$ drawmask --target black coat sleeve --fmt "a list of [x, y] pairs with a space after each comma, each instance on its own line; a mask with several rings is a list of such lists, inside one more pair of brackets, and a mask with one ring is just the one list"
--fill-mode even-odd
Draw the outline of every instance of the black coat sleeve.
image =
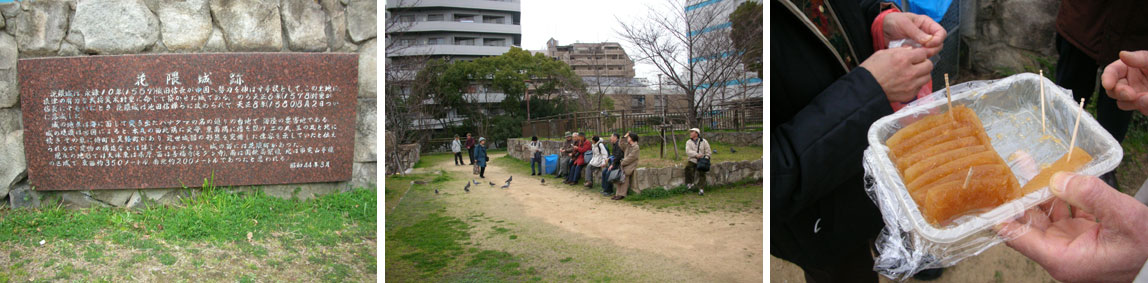
[[771, 213], [787, 218], [830, 193], [848, 179], [862, 173], [862, 154], [868, 143], [866, 136], [870, 125], [881, 117], [893, 112], [881, 87], [869, 71], [859, 67], [846, 74], [823, 90], [790, 119], [772, 127], [770, 135], [771, 177]]

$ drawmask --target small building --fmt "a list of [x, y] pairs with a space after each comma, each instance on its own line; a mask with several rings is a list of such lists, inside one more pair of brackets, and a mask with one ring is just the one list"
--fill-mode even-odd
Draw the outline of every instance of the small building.
[[634, 63], [619, 43], [615, 42], [587, 43], [575, 43], [568, 45], [558, 45], [558, 41], [552, 38], [547, 43], [547, 49], [541, 51], [544, 55], [567, 63], [579, 77], [610, 77], [631, 78], [635, 77]]

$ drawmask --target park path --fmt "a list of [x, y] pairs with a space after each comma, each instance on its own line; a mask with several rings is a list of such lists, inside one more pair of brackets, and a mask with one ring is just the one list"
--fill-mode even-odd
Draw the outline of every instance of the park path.
[[[526, 172], [510, 172], [496, 160], [504, 154], [492, 155], [486, 173], [486, 178], [478, 188], [484, 193], [494, 193], [486, 182], [493, 181], [500, 187], [508, 177], [515, 176], [509, 190], [497, 190], [521, 205], [527, 216], [538, 218], [550, 225], [591, 238], [604, 240], [613, 245], [645, 251], [660, 255], [710, 273], [704, 277], [716, 279], [723, 282], [763, 282], [763, 219], [762, 214], [717, 212], [702, 214], [689, 212], [657, 211], [646, 209], [624, 201], [613, 201], [597, 193], [600, 188], [591, 191], [582, 186], [574, 187], [561, 184], [561, 180], [549, 177], [543, 185], [538, 176], [531, 176]], [[450, 171], [461, 172], [467, 177], [471, 177], [470, 166], [453, 166], [453, 161], [448, 160], [434, 167]]]

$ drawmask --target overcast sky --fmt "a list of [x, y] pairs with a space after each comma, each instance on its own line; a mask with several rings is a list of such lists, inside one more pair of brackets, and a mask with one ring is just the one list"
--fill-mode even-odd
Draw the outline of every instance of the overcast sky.
[[[574, 1], [534, 0], [522, 0], [521, 9], [522, 47], [528, 50], [544, 50], [548, 39], [554, 38], [562, 45], [578, 42], [584, 43], [610, 41], [621, 43], [631, 57], [635, 54], [632, 46], [617, 34], [621, 29], [618, 18], [629, 23], [644, 18], [649, 12], [651, 7], [660, 10], [666, 8], [665, 0], [578, 0]], [[636, 76], [656, 81], [657, 69], [651, 65], [635, 62]]]

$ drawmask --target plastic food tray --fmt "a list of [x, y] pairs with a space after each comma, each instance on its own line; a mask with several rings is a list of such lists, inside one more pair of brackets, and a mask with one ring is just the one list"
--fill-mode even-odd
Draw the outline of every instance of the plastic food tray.
[[[1010, 160], [1010, 155], [1019, 150], [1030, 154], [1040, 168], [1060, 159], [1067, 152], [1079, 106], [1079, 101], [1073, 101], [1070, 92], [1035, 74], [1025, 73], [994, 81], [975, 81], [952, 87], [952, 105], [965, 105], [974, 110], [984, 126], [994, 149], [1008, 164], [1016, 175], [1019, 171], [1019, 160]], [[933, 243], [956, 243], [975, 234], [989, 231], [992, 226], [1022, 214], [1025, 210], [1052, 198], [1051, 192], [1045, 187], [982, 213], [962, 216], [947, 226], [936, 227], [926, 221], [908, 192], [897, 168], [890, 159], [885, 141], [900, 129], [928, 115], [947, 111], [948, 107], [943, 90], [914, 102], [909, 106], [874, 123], [868, 133], [871, 155], [867, 151], [866, 166], [873, 170], [874, 190], [884, 190], [876, 194], [883, 197], [875, 198], [885, 215], [886, 222], [897, 221], [909, 232], [914, 232]], [[1076, 144], [1094, 158], [1078, 173], [1096, 176], [1113, 170], [1122, 160], [1122, 147], [1089, 113], [1082, 113]], [[1040, 84], [1044, 84], [1047, 132], [1042, 134], [1040, 98]], [[1016, 176], [1022, 187], [1029, 181], [1022, 176]]]

